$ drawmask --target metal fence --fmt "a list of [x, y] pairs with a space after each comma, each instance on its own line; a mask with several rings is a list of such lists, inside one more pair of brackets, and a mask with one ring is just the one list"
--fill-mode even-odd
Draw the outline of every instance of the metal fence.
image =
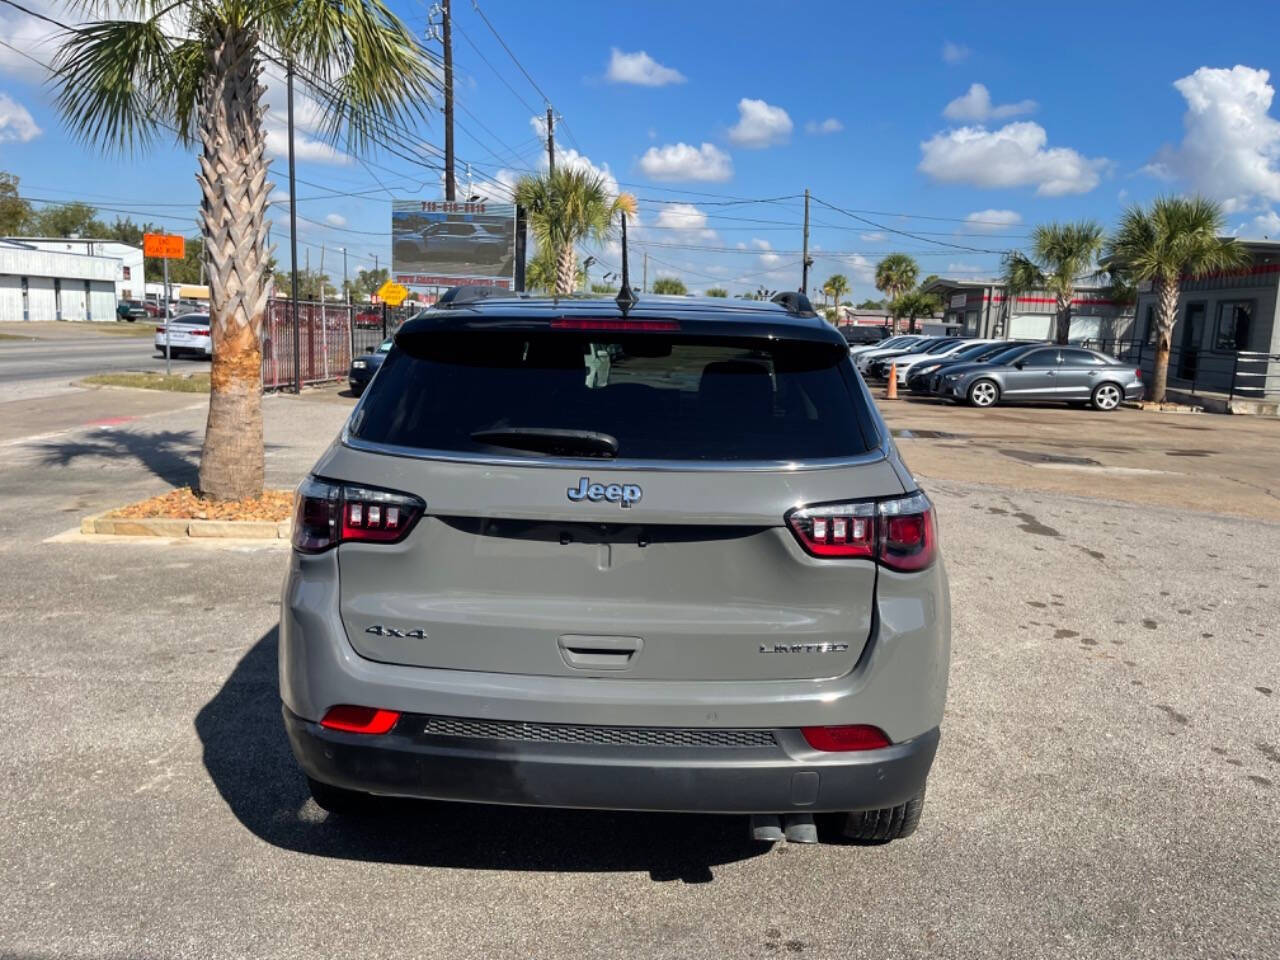
[[262, 361], [264, 390], [291, 386], [295, 381], [295, 337], [301, 384], [325, 382], [345, 377], [350, 367], [353, 344], [353, 309], [341, 304], [321, 304], [317, 302], [298, 302], [299, 323], [294, 323], [292, 301], [285, 299], [272, 299], [268, 303], [263, 329]]
[[[1188, 388], [1192, 394], [1203, 391], [1227, 394], [1228, 398], [1263, 399], [1280, 396], [1280, 354], [1249, 351], [1217, 351], [1174, 345], [1171, 350], [1168, 369], [1168, 381], [1171, 387]], [[1131, 363], [1148, 375], [1154, 370], [1155, 346], [1141, 339], [1115, 339], [1085, 340], [1082, 345]]]

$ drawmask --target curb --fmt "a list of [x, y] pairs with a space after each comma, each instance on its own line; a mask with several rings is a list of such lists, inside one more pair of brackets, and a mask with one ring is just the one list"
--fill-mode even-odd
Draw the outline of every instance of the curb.
[[108, 516], [111, 510], [81, 519], [80, 533], [134, 537], [193, 538], [287, 540], [291, 537], [292, 520], [276, 522], [262, 521], [194, 520], [174, 518], [113, 518]]

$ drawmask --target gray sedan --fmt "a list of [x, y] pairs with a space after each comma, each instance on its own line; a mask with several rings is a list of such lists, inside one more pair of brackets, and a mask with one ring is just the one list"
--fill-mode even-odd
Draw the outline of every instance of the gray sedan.
[[993, 362], [965, 364], [946, 369], [942, 378], [941, 395], [951, 400], [966, 401], [977, 407], [988, 407], [1002, 400], [1060, 401], [1080, 405], [1091, 403], [1097, 410], [1112, 411], [1123, 401], [1141, 399], [1144, 393], [1140, 370], [1095, 351], [1071, 346], [1038, 346], [998, 356]]

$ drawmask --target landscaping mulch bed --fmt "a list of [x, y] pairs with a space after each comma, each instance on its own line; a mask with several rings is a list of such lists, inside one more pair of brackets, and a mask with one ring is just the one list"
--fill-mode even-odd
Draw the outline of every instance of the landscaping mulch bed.
[[267, 490], [259, 497], [238, 501], [217, 501], [203, 499], [188, 486], [117, 509], [105, 515], [108, 519], [141, 519], [164, 518], [195, 520], [249, 521], [277, 523], [291, 518], [293, 510], [293, 492], [286, 490]]

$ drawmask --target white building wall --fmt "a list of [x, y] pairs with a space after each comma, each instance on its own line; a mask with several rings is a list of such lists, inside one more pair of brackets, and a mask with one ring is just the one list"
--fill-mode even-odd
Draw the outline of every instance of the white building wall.
[[20, 322], [24, 320], [20, 277], [0, 275], [0, 321], [7, 322]]
[[57, 319], [55, 292], [53, 279], [49, 277], [28, 277], [28, 319], [32, 321], [53, 321]]
[[84, 321], [87, 317], [86, 311], [88, 304], [83, 281], [63, 281], [61, 285], [61, 319], [67, 321]]
[[113, 322], [117, 320], [116, 311], [117, 303], [115, 286], [111, 283], [99, 281], [90, 281], [91, 288], [89, 305], [90, 309], [90, 314], [88, 318], [96, 322], [108, 321]]

